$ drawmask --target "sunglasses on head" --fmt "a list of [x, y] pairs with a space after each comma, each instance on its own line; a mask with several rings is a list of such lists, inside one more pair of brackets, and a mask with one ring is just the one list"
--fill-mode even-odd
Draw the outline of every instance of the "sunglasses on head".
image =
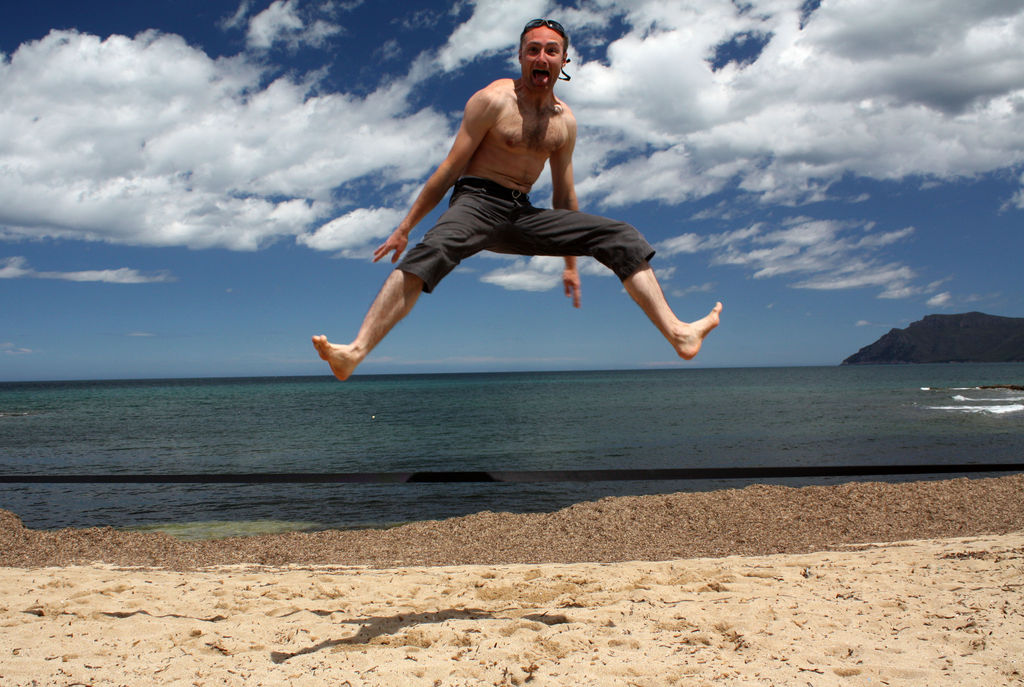
[[[553, 20], [537, 18], [530, 21], [525, 25], [521, 34], [521, 41], [527, 32], [533, 29], [543, 27], [549, 28], [557, 32], [568, 44], [568, 38], [564, 27], [558, 22]], [[559, 79], [567, 81], [571, 81], [571, 76], [566, 73], [563, 67]], [[571, 62], [567, 56], [565, 62]]]
[[551, 28], [560, 34], [564, 38], [568, 37], [564, 28], [559, 22], [548, 19], [542, 19], [538, 18], [530, 21], [524, 26], [523, 34], [532, 29], [542, 27]]

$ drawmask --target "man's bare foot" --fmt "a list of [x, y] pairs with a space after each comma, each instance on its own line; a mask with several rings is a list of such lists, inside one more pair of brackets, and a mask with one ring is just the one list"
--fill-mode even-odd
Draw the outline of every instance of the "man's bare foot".
[[719, 325], [722, 305], [719, 301], [706, 316], [692, 323], [684, 323], [675, 338], [675, 348], [680, 357], [686, 360], [694, 358], [700, 350], [704, 339], [711, 331]]
[[321, 358], [329, 363], [332, 373], [340, 380], [344, 381], [351, 375], [363, 358], [355, 351], [353, 346], [331, 344], [324, 335], [312, 336], [313, 344]]

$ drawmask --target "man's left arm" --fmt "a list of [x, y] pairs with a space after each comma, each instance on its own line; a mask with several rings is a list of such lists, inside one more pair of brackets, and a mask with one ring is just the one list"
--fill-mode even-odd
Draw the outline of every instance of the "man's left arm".
[[[550, 159], [553, 193], [553, 205], [555, 209], [579, 210], [574, 184], [572, 160], [576, 137], [576, 122], [572, 114], [565, 108], [567, 139], [564, 145], [552, 154]], [[573, 256], [566, 256], [563, 274], [563, 283], [566, 296], [571, 298], [575, 308], [581, 307], [581, 283], [577, 267], [577, 258]]]

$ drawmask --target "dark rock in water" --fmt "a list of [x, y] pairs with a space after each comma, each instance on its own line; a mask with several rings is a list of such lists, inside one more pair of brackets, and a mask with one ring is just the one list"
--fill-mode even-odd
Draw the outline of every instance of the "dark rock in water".
[[1024, 362], [1024, 318], [1010, 318], [972, 312], [953, 315], [930, 315], [904, 329], [893, 329], [875, 342], [843, 361], [842, 365], [869, 364], [972, 362]]

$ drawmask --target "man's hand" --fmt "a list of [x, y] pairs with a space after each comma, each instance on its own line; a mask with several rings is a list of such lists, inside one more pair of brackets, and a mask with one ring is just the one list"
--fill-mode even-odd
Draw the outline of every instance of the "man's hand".
[[577, 308], [581, 308], [581, 283], [578, 271], [574, 265], [571, 266], [567, 265], [563, 272], [563, 282], [566, 296], [572, 299], [573, 307]]
[[393, 250], [392, 263], [396, 263], [407, 246], [408, 240], [408, 234], [400, 229], [396, 229], [388, 238], [388, 239], [375, 250], [373, 262], [377, 262]]

